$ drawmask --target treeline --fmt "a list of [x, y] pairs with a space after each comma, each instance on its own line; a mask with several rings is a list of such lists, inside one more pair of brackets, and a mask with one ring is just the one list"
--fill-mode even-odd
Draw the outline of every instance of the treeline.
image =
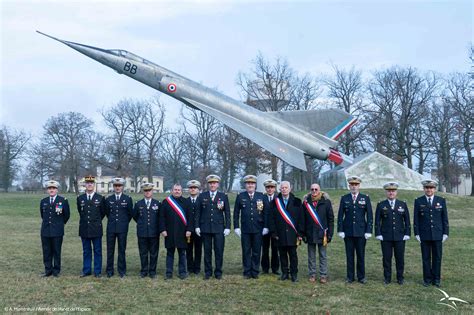
[[[57, 113], [44, 124], [42, 134], [33, 136], [24, 131], [13, 129], [5, 125], [0, 130], [0, 189], [8, 190], [14, 179], [19, 179], [25, 189], [38, 189], [45, 179], [53, 176], [77, 192], [80, 179], [86, 173], [94, 173], [98, 165], [110, 170], [119, 176], [130, 176], [138, 183], [143, 175], [151, 181], [152, 176], [158, 174], [164, 176], [166, 188], [177, 181], [183, 183], [192, 177], [202, 181], [211, 172], [221, 175], [223, 189], [230, 190], [234, 181], [244, 174], [270, 173], [276, 179], [278, 174], [295, 184], [296, 189], [306, 189], [311, 182], [317, 181], [320, 171], [329, 162], [307, 159], [308, 171], [303, 172], [288, 165], [203, 112], [183, 107], [181, 118], [173, 128], [165, 128], [166, 106], [156, 98], [148, 100], [125, 99], [111, 107], [100, 111], [101, 119], [106, 127], [105, 132], [100, 132], [89, 117], [77, 112]], [[357, 117], [359, 122], [341, 137], [338, 150], [354, 157], [368, 152], [377, 151], [421, 173], [436, 169], [440, 183], [449, 193], [458, 183], [460, 174], [467, 173], [474, 177], [473, 136], [474, 114], [474, 76], [472, 71], [442, 75], [432, 71], [421, 71], [412, 67], [397, 66], [366, 72], [353, 68], [343, 69], [333, 64], [331, 75], [298, 74], [282, 57], [271, 61], [258, 53], [249, 70], [238, 74], [237, 85], [245, 102], [263, 111], [305, 110], [337, 107]], [[471, 46], [469, 57], [473, 66], [473, 50]]]

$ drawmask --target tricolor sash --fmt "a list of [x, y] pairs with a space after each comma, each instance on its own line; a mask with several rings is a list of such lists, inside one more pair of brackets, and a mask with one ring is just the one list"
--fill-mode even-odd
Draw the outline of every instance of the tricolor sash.
[[313, 221], [324, 231], [323, 246], [326, 246], [327, 244], [327, 228], [324, 228], [322, 224], [322, 222], [315, 208], [313, 208], [311, 204], [305, 200], [304, 201], [304, 205]]
[[179, 204], [172, 196], [168, 196], [166, 199], [169, 204], [171, 207], [176, 213], [180, 218], [185, 226], [187, 226], [187, 222], [184, 210], [182, 208]]
[[275, 201], [277, 208], [277, 209], [282, 217], [283, 217], [284, 221], [295, 231], [296, 235], [299, 235], [296, 228], [294, 223], [291, 217], [287, 211], [286, 210], [284, 205], [280, 199], [281, 198], [276, 198]]

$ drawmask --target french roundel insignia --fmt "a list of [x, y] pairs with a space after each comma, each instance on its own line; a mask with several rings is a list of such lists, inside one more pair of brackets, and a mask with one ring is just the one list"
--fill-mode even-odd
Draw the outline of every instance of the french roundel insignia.
[[176, 84], [172, 83], [170, 83], [169, 85], [168, 83], [167, 90], [169, 93], [173, 93], [176, 92]]

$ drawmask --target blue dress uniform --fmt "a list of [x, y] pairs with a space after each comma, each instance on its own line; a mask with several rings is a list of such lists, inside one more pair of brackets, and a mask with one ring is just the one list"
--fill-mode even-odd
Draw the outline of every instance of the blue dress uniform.
[[354, 251], [356, 252], [357, 258], [357, 275], [358, 281], [365, 281], [365, 252], [366, 240], [364, 236], [365, 233], [372, 233], [373, 221], [373, 215], [372, 208], [369, 196], [361, 193], [358, 194], [356, 200], [354, 201], [351, 193], [350, 193], [341, 197], [338, 213], [338, 232], [344, 232], [345, 234], [344, 240], [345, 244], [347, 268], [347, 280], [350, 282], [354, 281]]
[[[290, 193], [289, 197], [285, 206], [286, 210], [291, 217], [296, 228], [297, 233], [285, 221], [278, 210], [275, 202], [276, 197], [271, 205], [269, 219], [268, 223], [270, 232], [275, 239], [276, 237], [279, 251], [282, 274], [280, 280], [287, 280], [289, 272], [293, 281], [297, 280], [298, 264], [297, 249], [298, 237], [302, 237], [304, 233], [304, 214], [301, 200]], [[283, 205], [285, 203], [282, 194], [277, 195]]]
[[41, 237], [43, 256], [43, 260], [45, 268], [45, 276], [58, 276], [61, 270], [61, 250], [64, 233], [64, 226], [70, 218], [70, 209], [67, 199], [61, 196], [56, 195], [53, 202], [51, 202], [51, 197], [47, 197], [41, 200], [40, 205], [40, 214], [42, 219], [41, 232]]
[[439, 286], [440, 280], [442, 253], [442, 243], [443, 235], [449, 235], [449, 227], [446, 200], [438, 196], [432, 196], [432, 203], [428, 203], [428, 196], [421, 196], [415, 200], [414, 207], [414, 234], [419, 235], [421, 242], [421, 247], [423, 270], [423, 279], [426, 284], [432, 283]]
[[156, 272], [159, 247], [159, 220], [160, 202], [157, 200], [152, 198], [148, 200], [144, 199], [140, 200], [134, 205], [133, 218], [136, 222], [137, 236], [140, 260], [141, 262], [141, 267], [140, 274], [142, 278], [148, 275], [152, 278], [156, 276]]
[[244, 277], [249, 277], [258, 278], [262, 243], [262, 232], [263, 228], [267, 228], [266, 215], [268, 208], [265, 208], [264, 197], [263, 193], [259, 192], [255, 192], [251, 198], [248, 192], [241, 192], [236, 199], [234, 209], [234, 229], [241, 228], [241, 239], [242, 253], [243, 273]]
[[410, 224], [409, 211], [406, 203], [399, 200], [393, 200], [393, 208], [392, 208], [388, 199], [387, 199], [377, 204], [375, 216], [375, 235], [377, 236], [381, 235], [383, 239], [381, 242], [381, 246], [383, 257], [384, 278], [386, 283], [391, 282], [391, 270], [392, 256], [394, 252], [396, 266], [396, 274], [398, 283], [403, 283], [404, 277], [404, 262], [405, 242], [403, 239], [405, 235], [410, 237]]
[[114, 275], [114, 262], [115, 242], [118, 241], [118, 253], [117, 266], [118, 272], [121, 277], [125, 276], [126, 272], [126, 260], [125, 256], [128, 230], [130, 221], [133, 215], [133, 202], [131, 197], [122, 193], [118, 199], [117, 199], [115, 194], [108, 197], [105, 202], [106, 208], [106, 214], [108, 218], [107, 229], [107, 265], [106, 270], [108, 278]]
[[178, 270], [179, 278], [183, 279], [187, 276], [186, 267], [186, 251], [188, 243], [186, 232], [192, 232], [194, 221], [191, 215], [191, 204], [187, 198], [170, 196], [169, 198], [178, 205], [183, 212], [186, 220], [186, 225], [167, 199], [163, 200], [161, 209], [160, 210], [160, 233], [166, 230], [167, 234], [165, 238], [165, 247], [167, 248], [166, 269], [166, 279], [172, 278], [174, 261], [174, 254], [177, 248], [178, 254]]
[[230, 217], [230, 208], [228, 198], [225, 193], [217, 191], [213, 200], [209, 191], [200, 194], [196, 202], [196, 218], [195, 227], [200, 229], [204, 247], [205, 280], [212, 276], [212, 250], [214, 246], [215, 264], [214, 275], [219, 280], [222, 276], [223, 257], [225, 241], [223, 233], [225, 229], [230, 229], [231, 224]]
[[[275, 238], [272, 238], [271, 233], [262, 236], [262, 253], [261, 264], [263, 273], [268, 273], [271, 266], [273, 274], [279, 274], [279, 258], [277, 242]], [[265, 209], [269, 209], [266, 212], [267, 220], [267, 224], [269, 221], [269, 217], [271, 213], [270, 209], [273, 202], [273, 198], [277, 195], [270, 196], [264, 193], [264, 205]], [[270, 248], [271, 250], [271, 259], [270, 256]]]
[[99, 194], [95, 193], [91, 195], [85, 193], [77, 197], [76, 203], [80, 218], [79, 227], [79, 236], [81, 237], [83, 250], [83, 264], [82, 275], [90, 275], [92, 270], [92, 247], [93, 245], [94, 259], [94, 273], [97, 277], [101, 274], [102, 266], [102, 234], [103, 236], [102, 220], [105, 215], [105, 198]]
[[[201, 270], [202, 246], [202, 238], [196, 234], [193, 229], [189, 243], [187, 245], [186, 255], [187, 261], [187, 269], [189, 273], [199, 274]], [[189, 197], [188, 199], [191, 205], [191, 211], [190, 215], [193, 219], [193, 223], [195, 221], [196, 213], [196, 207], [197, 195], [195, 198]]]

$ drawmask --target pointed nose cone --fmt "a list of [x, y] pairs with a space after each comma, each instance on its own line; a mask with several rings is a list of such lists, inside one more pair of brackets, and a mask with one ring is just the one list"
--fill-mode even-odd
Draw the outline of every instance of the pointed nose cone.
[[39, 31], [36, 32], [52, 39], [60, 42], [81, 53], [105, 65], [110, 67], [115, 68], [116, 62], [116, 56], [113, 52], [104, 49], [86, 45], [81, 44], [67, 41], [59, 39], [47, 34], [43, 33]]

